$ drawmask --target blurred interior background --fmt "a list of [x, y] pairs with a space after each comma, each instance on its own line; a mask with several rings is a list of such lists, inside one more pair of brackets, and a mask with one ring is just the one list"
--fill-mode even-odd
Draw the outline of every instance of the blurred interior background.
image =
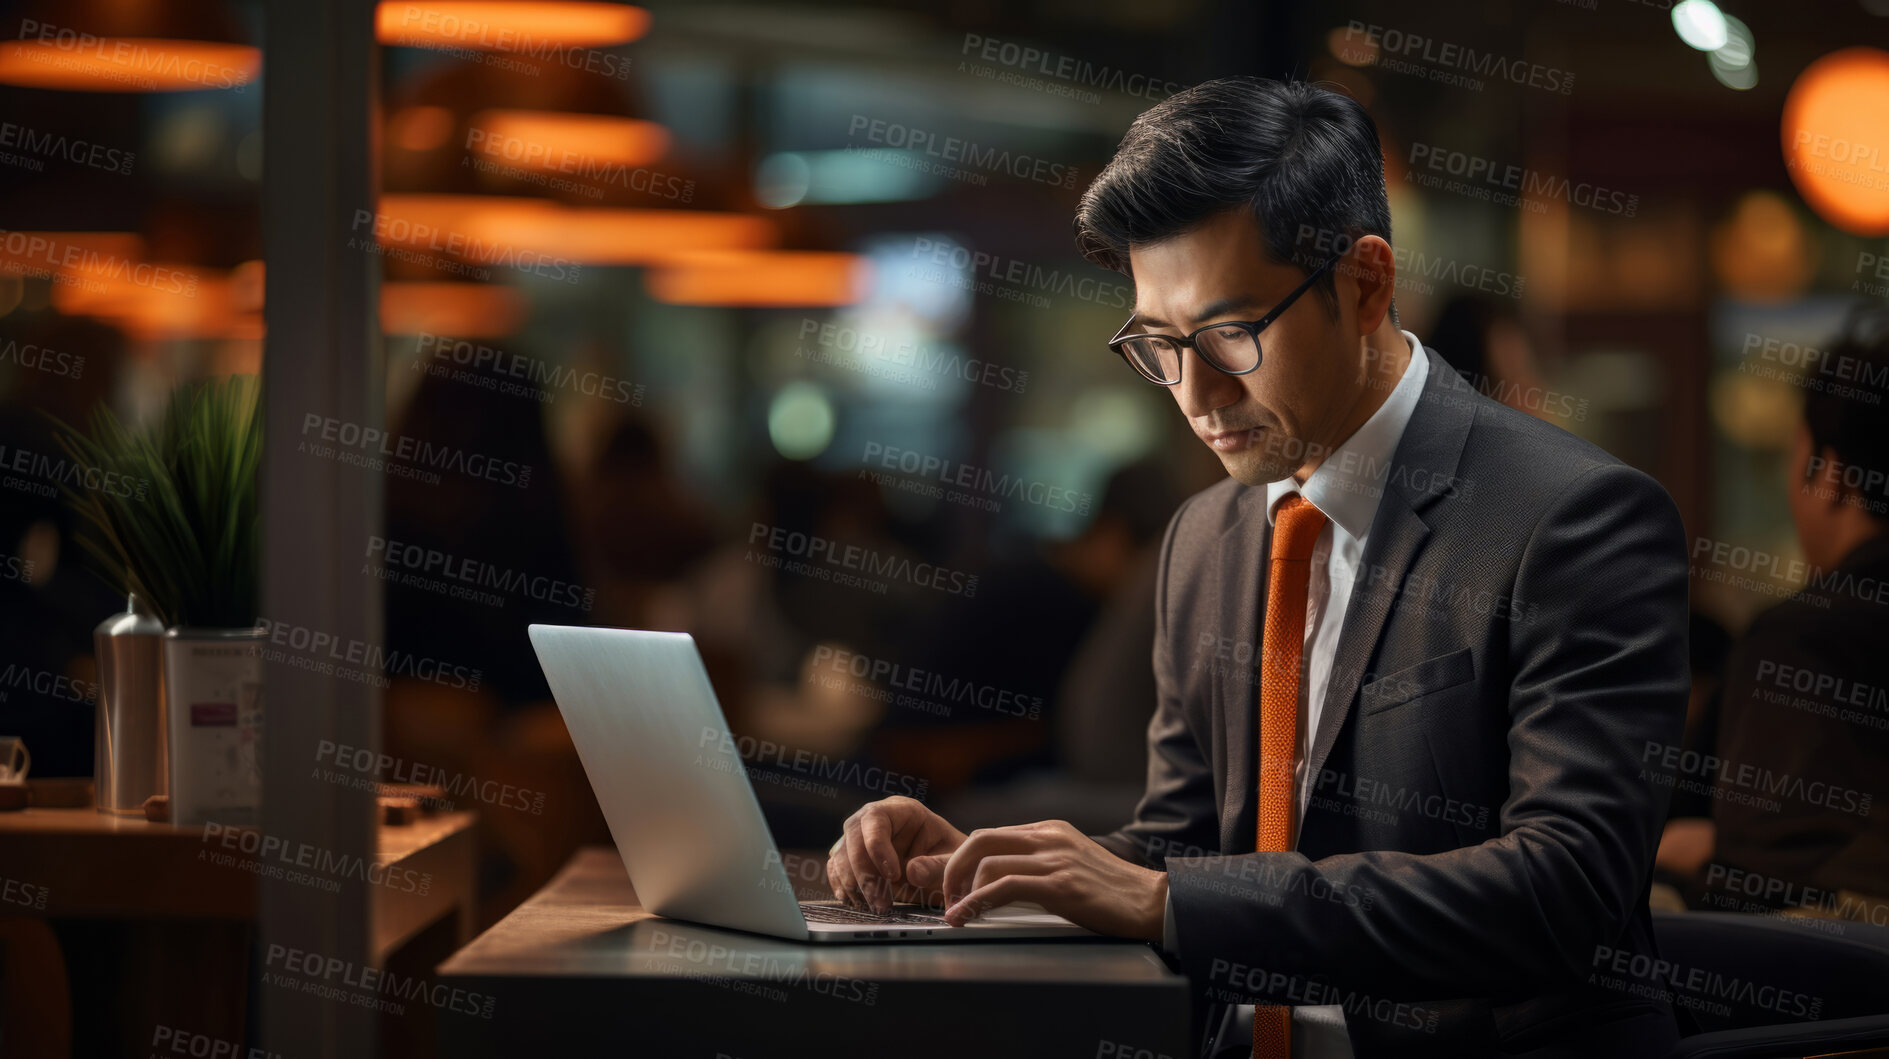
[[[1822, 344], [1851, 304], [1889, 291], [1884, 190], [1791, 170], [1788, 94], [1805, 106], [1880, 80], [1884, 54], [1807, 79], [1814, 61], [1859, 43], [1889, 41], [1889, 2], [1851, 0], [1801, 7], [1725, 0], [1689, 42], [1667, 3], [1483, 2], [1409, 8], [1393, 3], [892, 3], [489, 5], [481, 20], [390, 0], [380, 7], [379, 107], [380, 211], [311, 252], [380, 256], [386, 423], [392, 433], [532, 467], [528, 484], [386, 476], [384, 539], [361, 542], [363, 575], [383, 578], [388, 648], [479, 670], [476, 688], [395, 674], [386, 692], [385, 749], [403, 760], [543, 794], [542, 815], [481, 804], [481, 920], [491, 922], [541, 885], [578, 845], [608, 838], [524, 634], [529, 621], [691, 631], [750, 764], [764, 772], [801, 749], [846, 766], [818, 784], [756, 783], [782, 846], [825, 848], [846, 813], [883, 794], [918, 793], [961, 827], [1058, 816], [1100, 832], [1133, 810], [1145, 759], [1153, 549], [1174, 506], [1224, 473], [1170, 405], [1104, 348], [1134, 304], [1129, 283], [1076, 257], [1070, 231], [1075, 202], [1135, 115], [1185, 85], [1234, 73], [1329, 80], [1362, 102], [1379, 122], [1394, 218], [1402, 322], [1488, 392], [1592, 440], [1656, 477], [1678, 501], [1691, 537], [1796, 555], [1782, 477], [1798, 399], [1781, 375], [1793, 347]], [[9, 453], [55, 451], [43, 411], [76, 425], [101, 404], [136, 422], [155, 415], [178, 382], [259, 370], [266, 353], [261, 197], [264, 129], [259, 3], [79, 1], [19, 10], [0, 29], [0, 441]], [[63, 505], [16, 476], [5, 484], [0, 550], [31, 563], [32, 577], [0, 581], [5, 662], [90, 680], [93, 626], [123, 602], [84, 567]], [[91, 770], [93, 712], [49, 689], [0, 690], [0, 730], [26, 738], [39, 776]], [[793, 566], [814, 539], [933, 573], [843, 583]], [[64, 29], [201, 43], [196, 64], [147, 64], [65, 42]], [[1694, 580], [1699, 611], [1735, 633], [1775, 596]], [[466, 595], [415, 555], [497, 567], [505, 585]]]

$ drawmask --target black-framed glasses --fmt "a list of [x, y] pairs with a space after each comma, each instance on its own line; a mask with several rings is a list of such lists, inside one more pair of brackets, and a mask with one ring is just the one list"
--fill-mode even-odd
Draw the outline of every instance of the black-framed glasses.
[[1325, 272], [1343, 255], [1342, 250], [1325, 261], [1259, 320], [1223, 322], [1207, 325], [1182, 338], [1148, 333], [1122, 334], [1133, 321], [1132, 315], [1108, 345], [1142, 376], [1159, 385], [1172, 386], [1181, 382], [1182, 349], [1193, 348], [1207, 364], [1223, 373], [1236, 376], [1250, 373], [1259, 367], [1263, 359], [1259, 334], [1290, 307]]

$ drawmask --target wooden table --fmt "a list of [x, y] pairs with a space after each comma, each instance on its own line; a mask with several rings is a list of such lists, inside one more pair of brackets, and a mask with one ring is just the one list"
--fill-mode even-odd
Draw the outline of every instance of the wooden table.
[[[256, 866], [323, 877], [293, 860], [244, 852], [244, 839], [232, 834], [228, 846], [201, 826], [185, 827], [81, 809], [32, 808], [0, 814], [0, 929], [31, 938], [34, 927], [18, 920], [32, 918], [54, 927], [57, 959], [64, 962], [74, 988], [63, 999], [74, 1011], [72, 1044], [79, 1053], [148, 1051], [156, 1026], [241, 1041], [259, 888]], [[372, 887], [372, 953], [377, 967], [423, 930], [448, 930], [461, 945], [471, 934], [476, 914], [474, 812], [452, 812], [380, 829], [375, 861], [431, 877], [425, 895], [389, 886]], [[0, 996], [21, 984], [2, 980], [23, 968], [0, 963]]]
[[439, 1018], [442, 1055], [607, 1054], [751, 1058], [783, 1055], [1030, 1056], [1184, 1058], [1191, 1055], [1187, 984], [1145, 943], [1101, 938], [1048, 941], [808, 945], [655, 917], [640, 907], [614, 848], [582, 849], [549, 885], [438, 968], [440, 981], [494, 998], [491, 1019], [443, 1012]]

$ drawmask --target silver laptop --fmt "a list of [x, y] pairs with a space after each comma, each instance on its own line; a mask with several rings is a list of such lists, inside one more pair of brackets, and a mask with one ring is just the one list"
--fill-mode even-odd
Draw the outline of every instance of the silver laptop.
[[900, 903], [885, 915], [853, 910], [835, 901], [800, 902], [792, 886], [691, 637], [687, 634], [533, 624], [529, 636], [642, 906], [661, 916], [796, 940], [820, 942], [914, 940], [941, 941], [1095, 936], [1092, 931], [1024, 902], [993, 909], [960, 927], [952, 927], [933, 909]]

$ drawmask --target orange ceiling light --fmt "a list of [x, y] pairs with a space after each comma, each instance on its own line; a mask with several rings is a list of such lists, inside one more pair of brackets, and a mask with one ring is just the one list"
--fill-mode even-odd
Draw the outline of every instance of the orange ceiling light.
[[1889, 52], [1867, 47], [1852, 47], [1833, 52], [1811, 63], [1792, 84], [1783, 109], [1781, 135], [1787, 169], [1801, 196], [1826, 222], [1853, 234], [1872, 237], [1889, 234]]
[[478, 256], [474, 243], [477, 226], [483, 222], [502, 221], [521, 223], [533, 217], [547, 217], [559, 211], [557, 205], [545, 199], [507, 196], [400, 193], [382, 195], [377, 212], [369, 219], [357, 218], [353, 235], [374, 237], [382, 246], [397, 246], [432, 251], [458, 257]]
[[512, 196], [405, 193], [383, 195], [377, 216], [356, 226], [356, 234], [365, 235], [370, 227], [381, 245], [423, 250], [479, 264], [526, 260], [619, 266], [649, 264], [684, 253], [706, 250], [755, 249], [775, 245], [779, 231], [770, 219], [743, 214], [684, 210], [651, 210], [565, 207], [549, 200]]
[[861, 255], [836, 252], [794, 251], [724, 251], [683, 254], [650, 271], [645, 278], [646, 288], [654, 299], [668, 304], [737, 307], [805, 307], [855, 304], [864, 297], [871, 283], [871, 263]]
[[383, 0], [377, 6], [377, 38], [382, 44], [438, 48], [450, 48], [535, 54], [544, 47], [603, 47], [635, 41], [646, 33], [651, 19], [647, 10], [623, 4], [561, 0]]
[[577, 174], [593, 173], [610, 166], [634, 167], [649, 164], [661, 158], [671, 145], [668, 131], [658, 123], [606, 115], [532, 110], [495, 109], [474, 114], [467, 137], [467, 150], [522, 167]]
[[380, 316], [382, 334], [447, 334], [469, 338], [500, 338], [514, 333], [524, 320], [527, 308], [521, 293], [509, 287], [492, 284], [448, 282], [386, 282], [381, 285]]
[[104, 92], [158, 92], [231, 89], [251, 83], [261, 70], [261, 50], [244, 44], [150, 37], [112, 37], [55, 33], [44, 38], [0, 42], [0, 83], [32, 88]]
[[51, 290], [52, 305], [66, 315], [86, 315], [109, 321], [137, 338], [223, 337], [245, 333], [246, 327], [233, 308], [231, 282], [225, 273], [173, 262], [152, 262], [119, 259], [101, 260], [67, 271]]
[[587, 208], [555, 208], [548, 213], [503, 215], [495, 212], [466, 223], [478, 244], [578, 263], [611, 266], [651, 265], [701, 251], [752, 250], [775, 245], [779, 231], [769, 219], [743, 214], [700, 211]]

